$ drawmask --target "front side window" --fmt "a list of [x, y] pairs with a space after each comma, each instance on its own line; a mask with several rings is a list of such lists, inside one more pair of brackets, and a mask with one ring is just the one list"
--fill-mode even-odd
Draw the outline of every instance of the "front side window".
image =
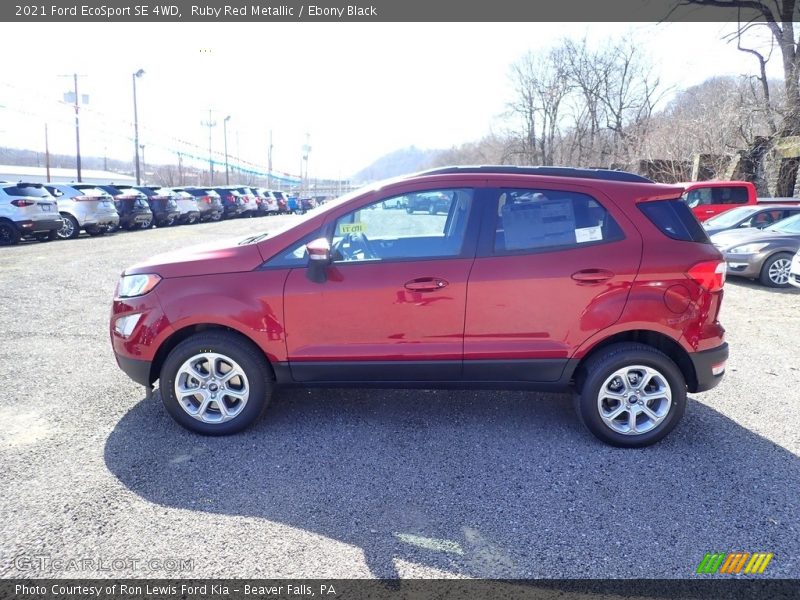
[[619, 240], [624, 237], [621, 229], [604, 207], [591, 197], [577, 192], [565, 191], [522, 189], [500, 190], [497, 205], [494, 252], [499, 254], [576, 247]]
[[[460, 255], [466, 237], [467, 223], [471, 210], [475, 190], [468, 188], [423, 191], [384, 198], [338, 218], [334, 227], [332, 245], [332, 257], [335, 262], [374, 261], [454, 257]], [[388, 210], [399, 204], [405, 210]]]

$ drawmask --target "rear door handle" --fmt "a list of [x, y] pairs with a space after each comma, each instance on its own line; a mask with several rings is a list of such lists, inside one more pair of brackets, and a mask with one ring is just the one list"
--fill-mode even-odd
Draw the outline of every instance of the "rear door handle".
[[571, 278], [576, 281], [583, 283], [600, 283], [608, 280], [614, 277], [614, 273], [604, 269], [585, 269], [572, 274]]
[[428, 292], [442, 289], [449, 284], [446, 280], [440, 278], [430, 277], [424, 277], [411, 280], [405, 283], [404, 286], [408, 291], [423, 292]]

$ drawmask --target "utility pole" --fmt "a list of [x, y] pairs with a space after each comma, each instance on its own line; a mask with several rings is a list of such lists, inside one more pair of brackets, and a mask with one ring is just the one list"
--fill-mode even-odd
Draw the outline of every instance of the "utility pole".
[[[310, 142], [310, 134], [306, 132], [306, 141], [302, 148], [301, 176], [301, 189], [304, 187], [302, 182], [305, 181], [305, 184], [308, 185], [308, 160], [311, 149]], [[305, 166], [305, 174], [303, 174], [303, 163]]]
[[[138, 147], [141, 149], [142, 174], [146, 177], [146, 172], [145, 151], [145, 145], [143, 144]], [[137, 179], [137, 185], [139, 185], [138, 178]]]
[[231, 118], [230, 114], [223, 119], [224, 142], [225, 164], [225, 177], [226, 185], [229, 185], [229, 160], [227, 140], [227, 123]]
[[182, 155], [179, 151], [177, 154], [178, 162], [178, 171], [179, 183], [182, 187], [184, 184], [183, 172], [182, 165]]
[[209, 109], [209, 117], [208, 121], [201, 122], [201, 125], [208, 127], [209, 131], [209, 168], [210, 178], [209, 185], [213, 185], [214, 175], [214, 170], [212, 142], [212, 129], [217, 125], [216, 121], [212, 121], [212, 109]]
[[269, 189], [272, 189], [272, 181], [273, 159], [273, 133], [271, 129], [269, 132], [268, 163], [268, 171], [267, 178], [268, 182], [267, 185]]
[[[64, 100], [67, 102], [74, 97], [75, 126], [76, 138], [76, 159], [77, 181], [82, 182], [81, 169], [80, 138], [79, 119], [79, 111], [81, 99], [85, 105], [89, 102], [89, 97], [85, 94], [82, 99], [78, 93], [78, 79], [79, 75], [76, 73], [72, 75], [74, 88], [72, 92], [68, 92], [64, 94]], [[62, 77], [69, 77], [69, 75], [62, 75]]]
[[45, 155], [46, 177], [48, 183], [51, 183], [50, 164], [49, 144], [48, 129], [48, 125], [49, 124], [45, 123]]
[[134, 125], [135, 166], [136, 185], [140, 185], [139, 147], [138, 116], [137, 104], [136, 83], [137, 78], [141, 78], [145, 73], [143, 69], [140, 69], [132, 74], [133, 90]]

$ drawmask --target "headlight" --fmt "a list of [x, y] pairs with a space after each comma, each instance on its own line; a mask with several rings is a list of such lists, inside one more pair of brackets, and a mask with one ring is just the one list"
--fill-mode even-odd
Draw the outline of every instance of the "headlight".
[[145, 295], [149, 292], [161, 281], [161, 277], [155, 274], [142, 274], [121, 277], [119, 281], [116, 294], [118, 298], [127, 298]]
[[759, 252], [769, 244], [767, 243], [752, 243], [731, 248], [728, 252], [734, 254], [755, 254]]

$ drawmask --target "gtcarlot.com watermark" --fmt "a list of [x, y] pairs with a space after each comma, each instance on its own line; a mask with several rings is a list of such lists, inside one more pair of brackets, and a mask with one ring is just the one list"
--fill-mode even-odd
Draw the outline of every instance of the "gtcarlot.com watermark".
[[102, 558], [96, 557], [54, 557], [47, 555], [19, 555], [11, 560], [13, 567], [22, 572], [57, 572], [86, 573], [109, 572], [128, 572], [132, 571], [153, 573], [157, 572], [162, 573], [192, 572], [195, 566], [193, 558], [145, 558], [123, 557]]

